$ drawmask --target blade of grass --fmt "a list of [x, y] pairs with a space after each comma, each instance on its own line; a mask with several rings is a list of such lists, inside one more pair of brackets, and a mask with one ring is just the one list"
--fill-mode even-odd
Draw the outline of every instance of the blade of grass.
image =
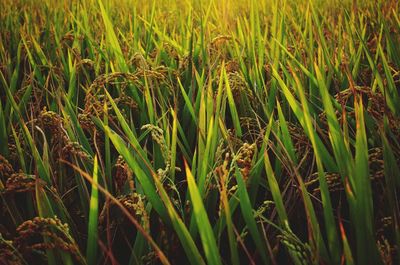
[[189, 168], [185, 160], [184, 162], [188, 184], [188, 187], [192, 203], [193, 211], [196, 218], [195, 218], [203, 245], [208, 264], [217, 265], [222, 265], [220, 255], [216, 243], [214, 235], [205, 209], [203, 204], [201, 195]]
[[97, 256], [97, 250], [98, 246], [97, 242], [98, 238], [98, 211], [99, 197], [97, 185], [98, 181], [98, 160], [96, 155], [94, 161], [93, 169], [92, 186], [90, 202], [89, 218], [88, 225], [88, 237], [86, 249], [86, 257], [88, 265], [92, 265], [96, 264]]
[[246, 185], [241, 174], [237, 165], [235, 164], [235, 170], [234, 174], [238, 185], [238, 192], [239, 202], [243, 217], [245, 221], [251, 235], [256, 245], [258, 252], [261, 257], [263, 264], [270, 264], [270, 260], [266, 254], [267, 247], [266, 244], [260, 236], [261, 234], [257, 227], [257, 223], [255, 219], [253, 214], [249, 196], [246, 189]]

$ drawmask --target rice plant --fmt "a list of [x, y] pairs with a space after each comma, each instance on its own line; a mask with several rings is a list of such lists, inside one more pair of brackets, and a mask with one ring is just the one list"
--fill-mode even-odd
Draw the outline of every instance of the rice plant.
[[196, 265], [249, 264], [330, 264], [394, 265], [400, 263], [400, 5], [397, 0], [196, 0], [156, 0], [146, 1], [124, 0], [1, 0], [0, 20], [0, 264], [192, 264]]

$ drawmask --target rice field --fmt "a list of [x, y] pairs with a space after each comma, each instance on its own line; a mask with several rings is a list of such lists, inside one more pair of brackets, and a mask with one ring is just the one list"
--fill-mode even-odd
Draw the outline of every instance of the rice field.
[[154, 0], [150, 1], [122, 0], [0, 0], [0, 264], [88, 264], [145, 264], [237, 265], [241, 264], [290, 265], [390, 265], [400, 264], [400, 3], [395, 0]]

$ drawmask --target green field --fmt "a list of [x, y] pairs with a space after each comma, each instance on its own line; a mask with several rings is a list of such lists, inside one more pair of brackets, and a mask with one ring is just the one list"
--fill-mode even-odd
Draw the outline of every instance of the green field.
[[89, 265], [118, 264], [237, 265], [242, 264], [293, 265], [400, 265], [400, 3], [395, 0], [61, 0], [0, 0], [0, 265], [16, 264], [85, 264]]

